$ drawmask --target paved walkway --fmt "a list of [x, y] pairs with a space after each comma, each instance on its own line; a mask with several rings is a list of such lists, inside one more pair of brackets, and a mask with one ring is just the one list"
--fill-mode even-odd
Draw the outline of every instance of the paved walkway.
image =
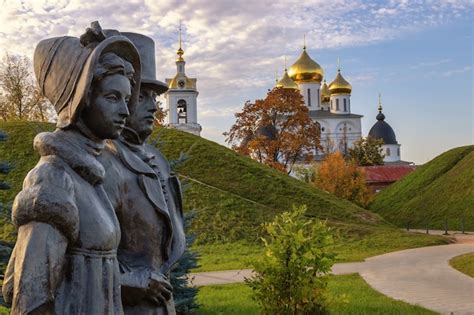
[[[474, 314], [474, 280], [449, 266], [448, 261], [453, 257], [467, 253], [474, 252], [474, 243], [466, 242], [457, 244], [436, 246], [405, 250], [368, 258], [365, 262], [335, 264], [333, 268], [333, 274], [339, 274], [358, 273], [376, 290], [388, 296], [413, 304], [418, 304], [426, 308], [445, 314]], [[215, 272], [196, 273], [192, 282], [197, 286], [241, 282], [252, 274], [250, 269]], [[473, 235], [460, 238], [470, 240]]]

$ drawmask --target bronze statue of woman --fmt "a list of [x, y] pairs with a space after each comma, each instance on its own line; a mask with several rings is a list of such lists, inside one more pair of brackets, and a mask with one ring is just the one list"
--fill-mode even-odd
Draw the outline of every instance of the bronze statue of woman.
[[35, 74], [42, 92], [52, 102], [58, 115], [57, 130], [39, 134], [34, 141], [34, 148], [41, 156], [39, 162], [28, 174], [24, 181], [23, 189], [15, 198], [12, 213], [13, 222], [18, 228], [18, 239], [8, 265], [3, 286], [3, 296], [12, 305], [11, 314], [122, 314], [119, 268], [116, 253], [120, 240], [120, 227], [113, 208], [101, 185], [106, 173], [97, 158], [104, 146], [104, 140], [117, 138], [124, 127], [129, 105], [137, 102], [140, 82], [140, 58], [135, 46], [124, 36], [105, 37], [98, 23], [94, 22], [81, 38], [65, 37], [47, 39], [40, 42], [35, 51], [34, 62]]

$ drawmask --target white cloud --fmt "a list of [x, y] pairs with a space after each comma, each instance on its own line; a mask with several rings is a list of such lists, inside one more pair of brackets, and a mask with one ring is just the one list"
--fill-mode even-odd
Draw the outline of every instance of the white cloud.
[[[276, 66], [282, 72], [284, 56], [288, 56], [289, 66], [299, 54], [303, 43], [303, 34], [307, 34], [306, 38], [308, 49], [316, 59], [318, 54], [316, 50], [366, 45], [394, 39], [414, 31], [447, 23], [455, 19], [472, 17], [473, 5], [472, 0], [424, 1], [390, 0], [386, 2], [359, 0], [257, 1], [244, 0], [236, 1], [194, 0], [185, 1], [175, 0], [136, 0], [132, 1], [118, 0], [96, 2], [77, 0], [40, 0], [30, 1], [0, 0], [0, 55], [9, 52], [32, 56], [36, 43], [43, 38], [65, 35], [79, 36], [91, 21], [99, 20], [103, 27], [143, 33], [155, 39], [158, 77], [162, 80], [175, 74], [174, 60], [176, 56], [178, 23], [181, 19], [184, 24], [184, 48], [188, 75], [198, 78], [200, 116], [233, 118], [234, 110], [240, 108], [246, 100], [265, 96], [266, 91], [274, 82]], [[375, 73], [354, 74], [353, 79], [370, 81]], [[417, 66], [421, 67], [436, 66], [425, 63]]]

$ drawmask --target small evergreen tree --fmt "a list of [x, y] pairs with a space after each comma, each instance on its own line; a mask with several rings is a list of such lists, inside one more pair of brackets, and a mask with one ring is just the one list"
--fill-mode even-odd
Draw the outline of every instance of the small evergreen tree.
[[283, 213], [275, 218], [274, 222], [263, 224], [268, 235], [263, 240], [266, 252], [262, 259], [253, 263], [255, 273], [250, 279], [246, 279], [246, 283], [251, 287], [254, 293], [253, 297], [260, 305], [263, 314], [284, 315], [325, 314], [324, 306], [325, 302], [324, 291], [327, 285], [326, 274], [330, 272], [335, 260], [335, 254], [331, 253], [327, 247], [334, 243], [329, 229], [323, 222], [304, 218], [306, 206], [293, 207], [293, 211]]
[[[189, 232], [192, 221], [196, 214], [195, 210], [185, 213], [184, 226], [186, 234], [186, 249], [183, 255], [173, 267], [171, 271], [170, 280], [173, 287], [173, 292], [176, 311], [178, 315], [193, 314], [195, 309], [196, 309], [200, 306], [196, 302], [196, 297], [198, 292], [198, 288], [189, 286], [189, 281], [190, 279], [188, 275], [192, 269], [198, 267], [198, 254], [190, 249], [191, 246], [194, 242], [195, 236]], [[173, 172], [189, 158], [187, 154], [182, 152], [177, 160], [170, 160], [170, 166]], [[189, 187], [190, 183], [182, 181], [183, 194]], [[155, 140], [155, 146], [159, 144], [158, 136]]]
[[191, 269], [198, 267], [197, 258], [198, 260], [198, 254], [190, 249], [190, 247], [194, 241], [195, 237], [189, 233], [189, 227], [195, 214], [195, 211], [190, 211], [185, 216], [186, 245], [186, 249], [182, 257], [178, 261], [171, 271], [171, 282], [173, 289], [174, 300], [177, 314], [181, 315], [190, 314], [199, 306], [196, 302], [196, 296], [198, 292], [198, 288], [189, 286], [189, 274]]

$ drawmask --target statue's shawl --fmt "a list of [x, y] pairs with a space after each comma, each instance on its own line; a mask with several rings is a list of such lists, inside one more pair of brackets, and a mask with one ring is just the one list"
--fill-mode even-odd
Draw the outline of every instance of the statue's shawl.
[[57, 229], [72, 242], [77, 239], [79, 231], [79, 215], [75, 200], [75, 188], [73, 176], [74, 171], [90, 184], [94, 185], [101, 182], [105, 174], [103, 166], [97, 161], [95, 156], [101, 149], [99, 145], [84, 137], [78, 132], [56, 130], [58, 131], [41, 133], [35, 137], [34, 148], [41, 156], [37, 165], [28, 174], [24, 181], [22, 191], [16, 196], [12, 210], [12, 221], [18, 227], [33, 221], [46, 223], [51, 225]]

